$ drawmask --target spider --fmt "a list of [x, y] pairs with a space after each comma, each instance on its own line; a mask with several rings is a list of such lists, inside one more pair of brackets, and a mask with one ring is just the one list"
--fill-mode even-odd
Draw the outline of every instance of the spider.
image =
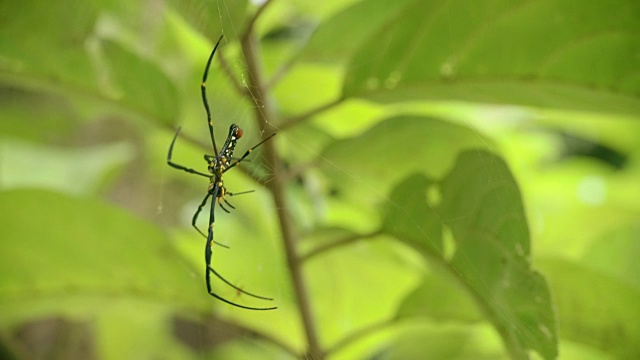
[[[230, 212], [222, 203], [235, 210], [225, 197], [249, 193], [253, 190], [236, 193], [228, 192], [224, 184], [223, 174], [235, 167], [249, 156], [252, 151], [274, 136], [274, 133], [246, 151], [242, 157], [234, 159], [233, 154], [238, 141], [243, 135], [243, 130], [235, 124], [231, 125], [226, 139], [220, 151], [218, 152], [214, 136], [213, 123], [209, 106], [206, 95], [206, 82], [211, 62], [224, 35], [222, 35], [215, 45], [209, 57], [205, 68], [201, 85], [202, 100], [206, 111], [209, 131], [215, 155], [204, 154], [204, 159], [208, 165], [208, 173], [201, 172], [176, 163], [171, 161], [173, 148], [180, 131], [179, 126], [168, 149], [167, 161], [168, 165], [177, 169], [208, 178], [209, 182], [207, 193], [192, 218], [192, 226], [206, 238], [205, 255], [205, 280], [208, 293], [215, 298], [236, 307], [253, 310], [272, 310], [278, 307], [271, 307], [260, 308], [241, 305], [228, 300], [213, 292], [210, 279], [211, 272], [225, 283], [237, 291], [256, 298], [266, 300], [274, 300], [271, 298], [255, 295], [240, 288], [228, 281], [211, 266], [214, 227], [216, 202], [226, 213]], [[197, 226], [196, 221], [202, 209], [206, 204], [211, 197], [208, 232], [206, 236]], [[228, 246], [215, 243], [224, 247]]]

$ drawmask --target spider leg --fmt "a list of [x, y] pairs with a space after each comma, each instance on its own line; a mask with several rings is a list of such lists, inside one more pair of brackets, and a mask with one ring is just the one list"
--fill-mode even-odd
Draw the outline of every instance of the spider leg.
[[172, 167], [181, 170], [194, 174], [202, 176], [209, 178], [212, 175], [208, 174], [202, 173], [195, 170], [173, 162], [171, 161], [173, 148], [177, 138], [181, 129], [179, 126], [169, 148], [167, 158], [167, 164]]
[[[207, 289], [209, 294], [217, 299], [235, 307], [251, 310], [274, 310], [278, 308], [276, 306], [272, 307], [261, 308], [255, 307], [251, 307], [238, 304], [228, 300], [218, 295], [213, 292], [210, 283], [210, 278], [211, 268], [207, 268], [205, 278], [206, 276], [207, 285]], [[241, 291], [245, 293], [247, 292]]]
[[270, 298], [253, 294], [238, 287], [227, 280], [221, 275], [211, 267], [209, 267], [209, 270], [221, 280], [230, 286], [238, 291], [250, 296], [260, 299], [272, 301], [273, 299], [274, 298]]
[[[257, 296], [247, 292], [230, 283], [230, 282], [225, 279], [211, 267], [212, 253], [212, 248], [214, 230], [215, 214], [214, 216], [215, 203], [212, 202], [210, 214], [210, 222], [207, 239], [205, 247], [205, 264], [206, 262], [205, 279], [208, 293], [212, 296], [228, 304], [241, 308], [252, 310], [272, 310], [278, 308], [276, 307], [260, 308], [244, 306], [230, 301], [214, 293], [211, 286], [210, 275], [211, 272], [227, 284], [239, 291], [248, 295], [262, 299], [272, 300], [273, 299]], [[217, 193], [220, 186], [216, 185], [213, 190], [213, 194]]]
[[218, 204], [225, 212], [230, 213], [230, 212], [227, 208], [226, 209], [222, 203], [223, 200], [228, 206], [229, 206], [233, 209], [235, 209], [235, 207], [228, 202], [225, 198], [226, 194], [227, 195], [226, 189], [223, 185], [219, 188], [221, 189], [220, 193], [217, 198], [217, 202]]
[[201, 86], [201, 94], [203, 102], [207, 115], [207, 122], [209, 129], [211, 139], [215, 154], [218, 154], [218, 152], [214, 136], [213, 122], [212, 120], [210, 108], [207, 100], [206, 91], [206, 83], [210, 66], [213, 58], [218, 47], [225, 34], [222, 34], [215, 45], [208, 59], [203, 76]]
[[[254, 192], [256, 190], [248, 190], [250, 191], [246, 191], [237, 193], [225, 192], [225, 196], [223, 197], [221, 197], [222, 201], [231, 208], [234, 209], [236, 209], [236, 207], [231, 204], [227, 199], [226, 201], [226, 196], [230, 196], [231, 197], [235, 195], [240, 195]], [[220, 197], [218, 200], [220, 207], [228, 213], [231, 213], [220, 203]]]
[[[221, 209], [227, 213], [230, 213], [230, 211], [223, 206], [221, 202], [222, 197], [219, 197], [217, 201]], [[234, 209], [236, 208], [232, 206], [231, 206], [225, 199], [224, 201]]]
[[245, 194], [252, 193], [256, 191], [254, 190], [249, 190], [247, 191], [240, 192], [236, 193], [229, 192], [225, 193], [230, 196], [235, 196]]
[[234, 206], [227, 201], [226, 198], [223, 198], [223, 200], [227, 205], [233, 209], [236, 209], [235, 206]]
[[[211, 194], [212, 193], [208, 192], [202, 201], [194, 215], [192, 219], [192, 225], [203, 237], [207, 238], [207, 235], [206, 235], [197, 227], [196, 222], [199, 215], [202, 209], [211, 195]], [[217, 245], [228, 249], [229, 247], [230, 246], [214, 241], [212, 242]]]

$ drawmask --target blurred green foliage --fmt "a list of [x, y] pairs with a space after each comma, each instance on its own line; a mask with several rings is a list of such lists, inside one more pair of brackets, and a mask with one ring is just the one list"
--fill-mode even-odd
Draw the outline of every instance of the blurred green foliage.
[[[446, 359], [640, 359], [640, 150], [640, 4], [632, 0], [503, 0], [301, 1], [273, 0], [258, 4], [246, 1], [208, 0], [130, 2], [121, 0], [0, 1], [0, 356], [4, 358], [163, 359], [217, 358]], [[241, 153], [271, 129], [276, 130], [277, 167], [267, 160], [259, 147], [248, 162], [224, 176], [230, 191], [257, 190], [231, 199], [237, 209], [229, 214], [217, 210], [215, 240], [232, 248], [214, 247], [214, 267], [242, 289], [274, 297], [278, 311], [258, 312], [233, 308], [208, 296], [203, 279], [203, 239], [189, 223], [209, 184], [205, 180], [167, 167], [166, 152], [177, 125], [183, 129], [174, 151], [174, 162], [205, 171], [202, 154], [212, 152], [198, 87], [207, 56], [220, 33], [225, 33], [219, 61], [214, 61], [207, 88], [219, 145], [232, 122], [246, 131], [238, 146]], [[257, 301], [216, 281], [215, 292], [237, 303], [260, 306]], [[284, 202], [276, 203], [273, 179], [284, 179]], [[277, 213], [287, 212], [294, 234], [285, 235]], [[265, 84], [261, 90], [250, 87], [257, 77]], [[254, 73], [246, 58], [260, 64]], [[204, 214], [198, 226], [207, 227]]]

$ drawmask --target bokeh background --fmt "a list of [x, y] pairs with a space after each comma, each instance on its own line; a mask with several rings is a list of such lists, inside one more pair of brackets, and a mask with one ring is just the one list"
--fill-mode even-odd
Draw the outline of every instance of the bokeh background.
[[[258, 1], [226, 0], [100, 0], [0, 1], [0, 358], [20, 359], [640, 359], [640, 27], [640, 4], [632, 0], [399, 0]], [[215, 240], [231, 248], [214, 247], [213, 267], [241, 289], [274, 298], [273, 302], [255, 299], [214, 279], [214, 292], [234, 302], [253, 307], [277, 306], [278, 310], [254, 311], [232, 307], [207, 295], [204, 279], [204, 239], [189, 225], [208, 188], [207, 179], [170, 168], [166, 163], [167, 150], [178, 126], [182, 131], [173, 151], [173, 161], [206, 172], [203, 154], [213, 154], [199, 88], [206, 60], [221, 33], [224, 37], [212, 65], [207, 88], [219, 147], [233, 122], [245, 130], [237, 148], [239, 154], [275, 131], [277, 135], [252, 153], [249, 161], [224, 175], [228, 191], [256, 191], [228, 199], [237, 208], [229, 213], [216, 209]], [[207, 229], [207, 209], [197, 224]]]

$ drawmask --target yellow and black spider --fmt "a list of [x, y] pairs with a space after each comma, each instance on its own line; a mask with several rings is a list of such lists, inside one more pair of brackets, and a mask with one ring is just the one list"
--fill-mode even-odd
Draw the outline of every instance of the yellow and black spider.
[[[250, 293], [234, 285], [223, 277], [211, 266], [213, 238], [213, 230], [215, 219], [216, 202], [226, 213], [230, 211], [223, 206], [222, 202], [234, 210], [236, 208], [227, 201], [226, 197], [251, 192], [247, 191], [235, 194], [227, 191], [223, 181], [223, 175], [248, 157], [251, 152], [266, 141], [273, 137], [275, 133], [267, 137], [245, 152], [243, 156], [237, 159], [233, 158], [233, 154], [238, 141], [243, 136], [243, 130], [235, 124], [231, 125], [225, 142], [219, 153], [216, 145], [211, 114], [206, 95], [206, 82], [210, 66], [215, 53], [223, 37], [222, 34], [211, 53], [206, 65], [201, 85], [202, 100], [207, 114], [207, 122], [215, 155], [204, 154], [204, 158], [208, 165], [208, 174], [175, 163], [171, 161], [173, 148], [180, 131], [178, 128], [169, 148], [167, 158], [168, 165], [174, 168], [209, 178], [209, 185], [207, 193], [199, 206], [192, 219], [192, 226], [207, 239], [205, 249], [205, 278], [208, 294], [228, 304], [245, 309], [258, 310], [272, 310], [278, 307], [257, 308], [241, 305], [228, 300], [216, 294], [212, 290], [210, 279], [211, 272], [224, 282], [238, 291], [253, 297], [266, 300], [274, 300], [269, 298]], [[197, 217], [211, 196], [211, 203], [209, 219], [208, 234], [206, 235], [196, 226]]]

